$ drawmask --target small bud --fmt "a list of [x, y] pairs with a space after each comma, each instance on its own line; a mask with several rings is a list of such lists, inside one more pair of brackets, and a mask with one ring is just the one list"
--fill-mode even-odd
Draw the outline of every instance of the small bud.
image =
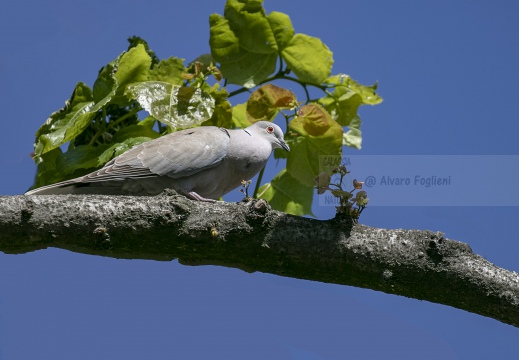
[[365, 182], [360, 182], [356, 180], [358, 179], [354, 179], [353, 181], [353, 185], [355, 189], [360, 190], [358, 189], [362, 189], [362, 187], [364, 183]]
[[182, 73], [182, 78], [186, 80], [192, 80], [195, 76], [194, 74], [184, 73]]

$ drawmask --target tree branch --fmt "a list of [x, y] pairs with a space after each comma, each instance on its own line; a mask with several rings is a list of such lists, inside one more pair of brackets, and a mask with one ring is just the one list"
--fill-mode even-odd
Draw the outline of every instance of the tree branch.
[[245, 203], [211, 203], [195, 202], [178, 195], [150, 197], [100, 196], [22, 196], [0, 197], [0, 250], [6, 253], [21, 253], [51, 247], [117, 258], [133, 258], [167, 260], [178, 258], [181, 263], [191, 265], [211, 264], [239, 268], [249, 272], [258, 271], [290, 277], [366, 288], [447, 305], [492, 318], [519, 328], [519, 275], [496, 266], [474, 253], [467, 244], [443, 238], [442, 234], [428, 231], [378, 229], [352, 223], [347, 219], [337, 218], [323, 221], [293, 216], [274, 211], [262, 200]]

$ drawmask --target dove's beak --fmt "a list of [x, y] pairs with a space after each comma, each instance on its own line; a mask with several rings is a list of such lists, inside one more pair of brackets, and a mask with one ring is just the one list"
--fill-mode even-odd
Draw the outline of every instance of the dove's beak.
[[290, 148], [289, 147], [285, 142], [281, 140], [279, 143], [280, 147], [289, 152], [290, 152]]

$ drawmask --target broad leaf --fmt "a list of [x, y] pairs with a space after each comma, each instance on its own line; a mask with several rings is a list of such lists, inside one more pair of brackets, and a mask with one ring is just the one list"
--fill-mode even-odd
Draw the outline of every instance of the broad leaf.
[[143, 45], [140, 44], [124, 53], [120, 57], [116, 69], [113, 76], [117, 81], [118, 86], [117, 88], [116, 95], [111, 102], [118, 104], [125, 105], [128, 103], [128, 99], [125, 95], [125, 91], [128, 84], [140, 82], [148, 80], [148, 74], [151, 64], [151, 59]]
[[342, 152], [343, 130], [341, 126], [334, 121], [324, 108], [317, 104], [310, 104], [302, 107], [299, 111], [299, 116], [293, 119], [289, 125], [289, 129], [297, 134], [295, 137], [290, 138], [289, 144], [291, 151], [288, 156], [287, 165], [287, 169], [290, 174], [306, 186], [313, 186], [315, 177], [322, 172], [324, 167], [323, 163], [340, 156]]
[[249, 121], [254, 122], [263, 119], [272, 120], [277, 116], [279, 109], [289, 109], [297, 105], [297, 100], [295, 94], [291, 91], [272, 84], [267, 84], [262, 86], [253, 92], [250, 96], [247, 103], [247, 112]]
[[345, 74], [340, 74], [329, 77], [325, 82], [326, 83], [335, 85], [335, 89], [331, 94], [318, 100], [331, 115], [340, 125], [349, 127], [348, 132], [344, 134], [343, 145], [359, 149], [361, 148], [362, 137], [360, 129], [361, 121], [357, 113], [358, 109], [361, 105], [375, 105], [381, 103], [382, 99], [376, 92], [377, 84], [370, 86], [361, 85]]
[[211, 118], [213, 114], [215, 105], [215, 100], [209, 95], [199, 88], [186, 87], [158, 81], [147, 81], [133, 84], [127, 86], [127, 94], [138, 101], [140, 105], [150, 113], [153, 117], [175, 129], [192, 127], [198, 125]]
[[69, 174], [75, 173], [78, 170], [83, 169], [87, 169], [90, 171], [83, 171], [86, 173], [102, 166], [105, 162], [100, 161], [99, 157], [104, 151], [110, 147], [110, 145], [104, 144], [99, 146], [85, 145], [81, 145], [71, 149], [59, 156], [57, 163], [60, 170], [60, 181], [70, 178]]
[[245, 103], [241, 104], [239, 104], [234, 106], [232, 109], [232, 120], [235, 126], [239, 128], [245, 128], [253, 124], [248, 120], [247, 112], [246, 110], [247, 104]]
[[[351, 91], [356, 93], [360, 96], [362, 100], [362, 104], [371, 105], [375, 105], [381, 103], [383, 100], [376, 92], [378, 85], [376, 82], [374, 85], [368, 86], [360, 84], [354, 80], [350, 76], [343, 74], [340, 74], [329, 77], [324, 83], [337, 85], [337, 88], [344, 87], [348, 93]], [[342, 91], [341, 95], [345, 93]]]
[[264, 1], [258, 0], [228, 0], [225, 7], [224, 16], [213, 14], [210, 18], [210, 45], [213, 58], [220, 63], [223, 76], [231, 83], [244, 86], [248, 88], [256, 86], [275, 71], [279, 51], [287, 46], [293, 35], [293, 29], [289, 17], [284, 14], [276, 12], [266, 15], [262, 5]]
[[352, 91], [347, 91], [345, 87], [338, 87], [333, 91], [332, 96], [327, 96], [320, 99], [319, 101], [331, 115], [333, 119], [343, 126], [349, 125], [353, 118], [357, 116], [358, 109], [362, 104], [362, 98], [356, 93]]
[[231, 28], [228, 20], [214, 13], [210, 18], [211, 33], [210, 42], [213, 58], [220, 63], [220, 70], [229, 83], [242, 85], [248, 88], [254, 87], [275, 71], [278, 53], [274, 43], [274, 47], [268, 51], [251, 47], [247, 47], [243, 44], [250, 43], [247, 38], [254, 37], [252, 30], [240, 30], [236, 35]]
[[343, 145], [357, 149], [361, 149], [362, 141], [362, 137], [360, 129], [361, 121], [360, 117], [356, 116], [348, 125], [349, 130], [343, 134]]
[[61, 172], [57, 165], [57, 159], [62, 153], [61, 148], [55, 148], [45, 153], [41, 157], [35, 158], [37, 165], [37, 171], [35, 176], [34, 183], [29, 190], [61, 181]]
[[314, 189], [313, 186], [306, 186], [302, 184], [296, 179], [291, 176], [286, 170], [282, 170], [272, 181], [262, 186], [258, 192], [258, 197], [267, 200], [273, 209], [300, 216], [308, 214], [312, 216], [311, 207]]
[[203, 89], [215, 100], [215, 105], [213, 114], [211, 118], [203, 123], [201, 124], [204, 126], [215, 126], [227, 128], [234, 128], [232, 118], [233, 110], [231, 105], [227, 99], [229, 94], [225, 88], [219, 89], [219, 84], [215, 84], [212, 88], [207, 87]]
[[117, 90], [118, 85], [114, 75], [118, 65], [121, 55], [116, 59], [103, 67], [100, 71], [97, 78], [94, 83], [93, 89], [93, 93], [94, 101], [98, 102], [105, 98], [111, 94], [113, 95]]
[[331, 73], [333, 62], [333, 54], [329, 49], [320, 39], [302, 34], [295, 34], [292, 38], [287, 47], [282, 50], [281, 54], [288, 66], [296, 75], [301, 81], [319, 85], [323, 83]]
[[112, 159], [117, 156], [120, 155], [133, 147], [144, 142], [152, 140], [154, 138], [143, 136], [139, 136], [137, 137], [130, 137], [121, 142], [113, 144], [101, 153], [98, 158], [100, 165], [104, 165], [104, 164]]
[[149, 81], [157, 81], [166, 82], [175, 85], [181, 85], [183, 81], [182, 75], [185, 71], [185, 68], [183, 62], [185, 60], [177, 58], [171, 57], [161, 61], [149, 71], [147, 79]]
[[267, 17], [271, 28], [275, 37], [277, 44], [279, 50], [283, 50], [290, 42], [294, 34], [294, 30], [290, 19], [288, 15], [280, 12], [272, 11]]
[[73, 92], [70, 99], [66, 101], [65, 106], [61, 109], [51, 114], [51, 115], [36, 133], [35, 152], [35, 156], [38, 157], [56, 148], [77, 136], [87, 127], [95, 115], [92, 110], [94, 103], [91, 89], [83, 83], [79, 82]]
[[143, 124], [139, 123], [137, 124], [123, 127], [117, 131], [112, 139], [113, 143], [123, 142], [128, 139], [140, 137], [145, 137], [151, 139], [155, 139], [161, 136], [159, 133], [152, 129], [152, 126], [148, 126], [148, 124]]
[[335, 85], [335, 89], [331, 94], [318, 100], [321, 103], [338, 123], [344, 126], [349, 126], [350, 123], [357, 115], [358, 108], [362, 105], [374, 105], [382, 102], [382, 98], [375, 92], [376, 88], [376, 84], [372, 86], [366, 86], [359, 84], [346, 75], [336, 75], [327, 79], [325, 83], [331, 84]]

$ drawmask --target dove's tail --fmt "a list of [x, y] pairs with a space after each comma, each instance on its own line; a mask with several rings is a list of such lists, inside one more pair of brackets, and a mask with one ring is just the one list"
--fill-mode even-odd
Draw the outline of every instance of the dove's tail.
[[106, 184], [100, 183], [86, 183], [71, 180], [45, 186], [25, 192], [25, 195], [56, 195], [79, 194], [119, 195], [123, 195], [124, 193], [120, 186], [106, 186]]

